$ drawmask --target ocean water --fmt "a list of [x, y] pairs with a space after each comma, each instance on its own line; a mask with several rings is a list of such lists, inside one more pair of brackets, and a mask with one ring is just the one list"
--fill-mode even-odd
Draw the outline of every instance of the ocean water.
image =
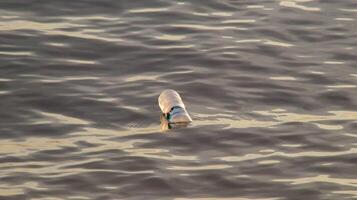
[[[357, 2], [353, 0], [319, 0], [207, 0], [203, 1], [185, 0], [174, 1], [166, 0], [141, 1], [87, 0], [61, 1], [30, 0], [26, 1], [0, 0], [0, 199], [9, 200], [161, 199], [242, 200], [319, 200], [357, 199]], [[194, 122], [187, 127], [170, 127], [161, 121], [157, 98], [161, 91], [169, 88], [177, 90], [181, 95]]]

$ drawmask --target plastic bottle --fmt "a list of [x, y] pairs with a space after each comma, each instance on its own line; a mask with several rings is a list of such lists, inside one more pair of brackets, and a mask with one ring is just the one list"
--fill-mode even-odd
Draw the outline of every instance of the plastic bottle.
[[169, 90], [164, 90], [160, 95], [158, 99], [160, 109], [170, 124], [171, 123], [190, 123], [192, 120], [188, 113], [184, 104], [179, 94], [174, 90], [168, 89]]

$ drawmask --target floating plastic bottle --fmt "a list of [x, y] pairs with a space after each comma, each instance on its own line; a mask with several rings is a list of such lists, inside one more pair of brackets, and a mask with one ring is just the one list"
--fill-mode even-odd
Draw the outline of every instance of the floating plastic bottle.
[[188, 113], [184, 104], [179, 94], [174, 90], [169, 89], [163, 91], [158, 98], [159, 106], [164, 116], [168, 121], [170, 123], [190, 123], [192, 120]]

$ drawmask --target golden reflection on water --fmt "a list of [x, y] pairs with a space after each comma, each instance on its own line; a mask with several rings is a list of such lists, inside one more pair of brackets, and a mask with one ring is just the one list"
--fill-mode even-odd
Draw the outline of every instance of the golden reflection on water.
[[50, 42], [46, 42], [46, 45], [60, 47], [65, 47], [70, 45], [64, 43]]
[[269, 121], [260, 121], [252, 119], [238, 119], [222, 118], [218, 117], [213, 120], [195, 120], [193, 121], [193, 125], [199, 126], [208, 125], [228, 125], [227, 129], [228, 128], [241, 128], [260, 127], [269, 127], [275, 125], [279, 124], [278, 123]]
[[34, 55], [33, 52], [19, 51], [13, 52], [15, 51], [0, 51], [0, 55], [4, 55], [15, 56], [32, 56]]
[[233, 26], [214, 26], [198, 24], [173, 24], [169, 26], [180, 28], [189, 28], [194, 29], [205, 30], [209, 31], [210, 30], [214, 31], [223, 30], [246, 30], [246, 28], [241, 28]]
[[19, 185], [16, 185], [16, 187], [12, 186], [13, 185], [0, 184], [0, 192], [1, 196], [0, 197], [3, 196], [10, 196], [24, 194], [24, 189], [22, 189], [23, 187]]
[[294, 77], [286, 76], [281, 76], [277, 77], [269, 77], [269, 79], [273, 80], [277, 80], [290, 81], [294, 81], [298, 80]]
[[[23, 77], [29, 77], [36, 78], [36, 81], [33, 82], [50, 83], [59, 83], [69, 81], [89, 80], [98, 80], [99, 78], [100, 77], [86, 76], [67, 76], [57, 77], [43, 76], [32, 74], [23, 74], [18, 76]], [[99, 95], [99, 93], [96, 94]], [[46, 113], [43, 114], [46, 115]]]
[[280, 163], [280, 161], [278, 160], [262, 160], [264, 161], [259, 161], [258, 164], [263, 165], [268, 165]]
[[165, 34], [163, 35], [155, 36], [156, 39], [165, 40], [175, 41], [179, 41], [185, 39], [186, 37], [187, 36], [179, 35], [171, 35]]
[[192, 48], [196, 46], [192, 44], [188, 44], [190, 45], [169, 45], [159, 46], [155, 46], [155, 48], [160, 49], [175, 49], [179, 48], [177, 49], [184, 48]]
[[344, 127], [341, 125], [329, 125], [318, 123], [312, 123], [314, 124], [320, 128], [322, 129], [329, 130], [342, 130]]
[[78, 64], [82, 64], [89, 65], [98, 63], [96, 61], [86, 60], [80, 59], [82, 60], [78, 59], [64, 59], [59, 61], [64, 62], [66, 62]]
[[248, 43], [255, 42], [259, 42], [262, 40], [258, 39], [245, 39], [243, 40], [238, 40], [235, 42], [240, 43]]
[[272, 153], [276, 151], [272, 149], [261, 149], [263, 150], [259, 150], [259, 152], [264, 153]]
[[176, 198], [173, 200], [278, 200], [281, 198], [250, 198], [234, 197], [215, 197], [213, 198]]
[[254, 23], [257, 21], [254, 19], [232, 19], [230, 20], [225, 20], [221, 22], [223, 23]]
[[132, 9], [127, 12], [132, 13], [143, 13], [156, 12], [160, 12], [167, 11], [170, 9], [166, 8], [143, 8], [139, 9]]
[[193, 171], [200, 170], [198, 171], [205, 170], [211, 170], [224, 169], [231, 168], [232, 166], [224, 164], [218, 164], [214, 165], [207, 165], [191, 166], [173, 166], [166, 169], [173, 170]]
[[317, 7], [310, 7], [302, 5], [300, 4], [306, 2], [315, 1], [313, 0], [281, 0], [280, 2], [280, 6], [289, 7], [299, 9], [306, 11], [314, 11], [312, 12], [320, 11], [321, 9]]
[[337, 178], [333, 178], [328, 175], [318, 175], [314, 177], [308, 177], [289, 179], [276, 179], [272, 181], [279, 182], [288, 182], [293, 185], [298, 185], [302, 184], [311, 183], [323, 182], [336, 184], [348, 186], [357, 187], [357, 179], [351, 179]]
[[51, 197], [39, 197], [35, 199], [30, 199], [33, 200], [86, 200], [91, 199], [93, 198], [83, 196], [75, 195], [71, 196], [69, 196], [64, 199], [63, 198]]
[[338, 10], [340, 10], [346, 12], [357, 12], [357, 9], [350, 9], [342, 8]]
[[288, 43], [279, 41], [275, 41], [270, 39], [246, 39], [244, 40], [238, 40], [235, 42], [240, 43], [261, 43], [267, 45], [275, 46], [286, 47], [291, 47], [295, 46], [295, 45]]
[[199, 12], [194, 12], [191, 14], [199, 16], [216, 16], [225, 17], [229, 17], [233, 15], [235, 13], [231, 12], [213, 12], [209, 13]]
[[191, 13], [194, 15], [201, 16], [209, 16], [209, 14], [208, 13], [196, 12]]
[[325, 61], [322, 63], [326, 64], [335, 65], [341, 65], [346, 63], [342, 61]]
[[351, 148], [351, 149], [344, 151], [325, 152], [311, 151], [302, 152], [294, 153], [289, 153], [278, 151], [274, 151], [273, 153], [263, 154], [248, 154], [240, 156], [229, 156], [217, 158], [224, 161], [235, 162], [239, 162], [251, 160], [254, 160], [262, 158], [267, 158], [275, 156], [287, 157], [289, 158], [310, 157], [324, 157], [339, 156], [343, 155], [356, 154], [357, 152], [357, 148]]
[[352, 195], [353, 198], [357, 198], [357, 190], [342, 190], [340, 191], [331, 191], [333, 192], [331, 193], [340, 194]]
[[[218, 115], [212, 120], [200, 119], [192, 121], [194, 125], [228, 125], [227, 129], [228, 128], [240, 128], [263, 127], [273, 127], [280, 124], [284, 123], [293, 122], [309, 122], [314, 124], [324, 129], [331, 130], [335, 130], [341, 127], [338, 125], [324, 125], [322, 122], [332, 120], [357, 120], [357, 112], [353, 111], [329, 111], [327, 115], [315, 115], [292, 113], [284, 112], [284, 110], [275, 110], [271, 111], [253, 111], [266, 117], [270, 117], [273, 119], [269, 121], [261, 121], [253, 119], [246, 119], [240, 118], [236, 119], [221, 117], [223, 116]], [[197, 117], [204, 118], [210, 117], [213, 115], [198, 114], [194, 113], [194, 116], [199, 116]]]
[[[49, 178], [62, 177], [88, 172], [114, 172], [126, 174], [142, 174], [155, 173], [151, 170], [129, 171], [125, 170], [113, 169], [106, 169], [84, 168], [76, 165], [85, 164], [95, 162], [100, 162], [104, 159], [94, 158], [87, 158], [89, 159], [79, 161], [73, 160], [65, 161], [61, 161], [61, 163], [49, 163], [45, 165], [41, 164], [44, 162], [38, 162], [40, 163], [35, 162], [23, 164], [13, 163], [11, 168], [0, 165], [1, 170], [0, 174], [7, 174], [19, 172], [24, 172], [28, 173], [37, 174], [43, 177]], [[36, 165], [38, 167], [32, 167], [30, 164]]]
[[[86, 25], [81, 25], [77, 23], [63, 23], [65, 22], [49, 23], [38, 22], [23, 20], [14, 20], [8, 21], [0, 22], [0, 31], [27, 30], [25, 29], [32, 30], [41, 31], [49, 35], [63, 35], [73, 37], [77, 37], [87, 39], [93, 39], [114, 42], [119, 42], [124, 41], [119, 38], [103, 37], [93, 33], [103, 32], [101, 30], [97, 30], [86, 28]], [[65, 31], [66, 28], [79, 28], [80, 30]]]
[[[352, 137], [357, 137], [357, 134], [345, 133], [344, 135]], [[357, 143], [356, 142], [356, 144], [357, 144]]]
[[356, 88], [357, 86], [357, 85], [330, 85], [325, 87], [329, 88]]
[[305, 114], [291, 113], [287, 113], [279, 112], [279, 113], [267, 111], [255, 111], [256, 113], [268, 116], [275, 117], [273, 118], [277, 121], [274, 122], [278, 124], [280, 123], [295, 122], [312, 122], [316, 123], [325, 121], [334, 120], [357, 120], [357, 112], [355, 111], [331, 111], [327, 112], [330, 114], [326, 115], [315, 115]]
[[[183, 156], [175, 155], [165, 149], [159, 148], [146, 148], [142, 149], [134, 147], [136, 143], [145, 142], [140, 140], [118, 141], [113, 141], [112, 137], [137, 134], [151, 133], [157, 131], [157, 125], [144, 128], [133, 128], [129, 130], [111, 130], [92, 128], [84, 128], [84, 130], [73, 134], [67, 138], [38, 138], [30, 137], [23, 141], [1, 140], [0, 143], [1, 148], [0, 153], [12, 156], [25, 156], [31, 153], [47, 150], [57, 150], [67, 147], [76, 147], [77, 142], [84, 141], [97, 146], [84, 148], [73, 154], [84, 154], [93, 152], [102, 152], [108, 150], [119, 149], [128, 153], [132, 156], [138, 156], [176, 161], [177, 160], [194, 161], [198, 159], [196, 156]], [[97, 169], [87, 169], [79, 166], [87, 163], [98, 162], [102, 162], [103, 158], [88, 158], [84, 160], [71, 160], [55, 164], [50, 162], [4, 163], [0, 164], [0, 176], [18, 172], [25, 172], [39, 175], [45, 178], [55, 178], [74, 175], [79, 173], [92, 172], [113, 172], [143, 174], [155, 173], [150, 170], [132, 171]], [[241, 156], [229, 156], [217, 158], [223, 161], [234, 162], [239, 162], [267, 158], [266, 160], [259, 160], [256, 164], [263, 165], [269, 165], [280, 164], [279, 160], [268, 158], [279, 156], [292, 158], [303, 157], [326, 157], [353, 154], [357, 154], [357, 148], [352, 148], [345, 151], [323, 152], [311, 151], [292, 153], [281, 152], [270, 149], [260, 150], [261, 154], [248, 154]], [[275, 109], [272, 111], [257, 111], [262, 114], [275, 116], [275, 120], [267, 124], [257, 123], [247, 123], [251, 126], [264, 125], [274, 125], [282, 121], [298, 121], [309, 122], [309, 121], [338, 119], [353, 120], [357, 120], [357, 113], [353, 112], [339, 111], [330, 111], [331, 115], [322, 116], [318, 115], [304, 115], [293, 113], [288, 113], [283, 109]], [[292, 179], [276, 179], [275, 182], [287, 182], [294, 185], [318, 182], [324, 182], [349, 186], [357, 187], [356, 179], [352, 179], [332, 178], [328, 175], [319, 175], [314, 177], [308, 177]], [[79, 124], [86, 125], [91, 124], [87, 121], [57, 113], [39, 112], [42, 116], [46, 118], [42, 123], [50, 123]], [[25, 190], [17, 188], [35, 188], [44, 190], [46, 188], [34, 182], [21, 185], [0, 185], [0, 191], [3, 196], [9, 196], [19, 194], [23, 194]], [[191, 166], [174, 166], [166, 168], [169, 170], [184, 171], [224, 169], [232, 167], [231, 165], [223, 164], [207, 164], [209, 165]], [[300, 144], [284, 144], [283, 147], [300, 147]], [[229, 117], [233, 115], [225, 114], [220, 115]], [[238, 199], [236, 198], [225, 198], [228, 199]], [[34, 169], [33, 165], [37, 165]]]
[[291, 47], [296, 45], [294, 45], [289, 43], [285, 43], [280, 41], [275, 41], [267, 39], [265, 39], [264, 38], [263, 43], [266, 44], [274, 46], [287, 47]]
[[62, 17], [60, 18], [65, 20], [63, 21], [72, 21], [89, 20], [98, 20], [109, 21], [113, 21], [120, 22], [121, 20], [121, 18], [112, 16], [98, 15], [87, 15], [85, 16], [74, 16], [66, 17]]
[[335, 18], [335, 20], [340, 21], [353, 21], [356, 19], [350, 18]]
[[[117, 142], [110, 140], [113, 137], [124, 136], [134, 134], [138, 134], [151, 133], [158, 130], [156, 126], [154, 127], [150, 127], [138, 129], [137, 128], [133, 128], [129, 130], [113, 130], [107, 129], [89, 128], [85, 128], [81, 131], [71, 134], [71, 137], [65, 138], [57, 138], [35, 137], [28, 137], [22, 141], [16, 141], [5, 139], [0, 141], [0, 147], [1, 145], [0, 154], [6, 154], [16, 156], [24, 156], [28, 155], [37, 151], [46, 150], [57, 150], [61, 149], [65, 147], [76, 147], [76, 143], [81, 141], [85, 141], [99, 146], [85, 148], [80, 151], [82, 153], [99, 152], [112, 149], [127, 149], [132, 148], [134, 143], [138, 141], [132, 140], [125, 142]], [[64, 121], [66, 122], [70, 119], [66, 119]]]
[[211, 15], [215, 16], [219, 16], [226, 17], [231, 16], [235, 13], [229, 12], [213, 12], [209, 14], [211, 14]]
[[[0, 154], [6, 154], [14, 156], [26, 156], [35, 152], [47, 150], [59, 150], [68, 147], [77, 147], [76, 142], [85, 141], [96, 146], [80, 149], [80, 151], [74, 153], [83, 154], [97, 152], [101, 152], [114, 149], [123, 151], [133, 156], [139, 156], [169, 160], [197, 160], [196, 156], [182, 156], [169, 153], [165, 150], [159, 147], [157, 148], [144, 148], [146, 149], [135, 148], [133, 144], [143, 142], [139, 140], [117, 141], [113, 141], [111, 138], [136, 134], [149, 134], [154, 132], [158, 132], [159, 128], [158, 126], [150, 126], [143, 128], [132, 128], [124, 130], [98, 129], [98, 128], [86, 127], [79, 131], [72, 134], [67, 138], [57, 138], [35, 137], [28, 137], [22, 141], [4, 140], [0, 140]], [[34, 122], [35, 124], [42, 123], [49, 123], [78, 124], [88, 125], [89, 122], [75, 118], [59, 114], [47, 113], [41, 112], [42, 115], [48, 117], [44, 120], [39, 122]]]
[[12, 92], [8, 91], [0, 91], [0, 95], [3, 94], [8, 94]]
[[283, 144], [279, 146], [286, 147], [292, 147], [293, 148], [300, 147], [304, 146], [301, 144]]
[[147, 80], [157, 80], [160, 76], [161, 75], [153, 74], [151, 75], [147, 74], [145, 75], [134, 75], [126, 78], [125, 81], [126, 82], [144, 81]]
[[[195, 156], [180, 156], [170, 155], [160, 148], [154, 149], [146, 149], [142, 151], [139, 149], [134, 148], [133, 144], [137, 142], [143, 142], [136, 140], [131, 140], [123, 142], [112, 141], [110, 138], [135, 134], [146, 134], [156, 132], [160, 130], [159, 126], [155, 126], [132, 128], [124, 130], [120, 130], [102, 129], [90, 127], [85, 127], [80, 131], [71, 134], [71, 137], [65, 138], [28, 137], [24, 141], [0, 140], [0, 153], [14, 155], [14, 156], [27, 155], [34, 152], [44, 150], [53, 150], [60, 149], [64, 147], [76, 147], [76, 142], [82, 141], [86, 141], [92, 144], [98, 144], [94, 147], [89, 147], [81, 150], [81, 153], [98, 152], [113, 149], [122, 149], [127, 152], [132, 154], [173, 160], [178, 159], [194, 160]], [[215, 119], [210, 120], [206, 119], [200, 119], [194, 120], [193, 125], [217, 125], [222, 124], [228, 125], [228, 128], [272, 127], [282, 123], [291, 122], [310, 122], [324, 129], [335, 130], [343, 128], [338, 125], [325, 125], [323, 121], [334, 120], [357, 120], [357, 112], [349, 111], [330, 111], [328, 115], [313, 115], [292, 113], [288, 113], [281, 109], [276, 109], [273, 111], [255, 111], [259, 114], [272, 117], [272, 121], [261, 121], [253, 119], [230, 119], [231, 115], [225, 114], [217, 115]], [[34, 120], [32, 124], [75, 124], [89, 126], [91, 122], [81, 119], [56, 113], [42, 112], [36, 112], [44, 119], [40, 120]], [[342, 155], [350, 153], [356, 153], [356, 149], [352, 149], [342, 152], [303, 152], [295, 154], [288, 154], [281, 152], [275, 152], [270, 155], [251, 154], [240, 158], [235, 156], [233, 160], [242, 160], [253, 159], [272, 156], [276, 155], [292, 157], [307, 156], [319, 156]], [[210, 117], [211, 115], [198, 114], [193, 116], [206, 117]], [[157, 152], [161, 152], [163, 154], [156, 155]]]
[[46, 112], [42, 111], [37, 111], [37, 113], [44, 117], [44, 120], [35, 120], [31, 123], [33, 124], [37, 124], [52, 123], [71, 124], [85, 125], [89, 125], [90, 123], [91, 122], [87, 121], [77, 118], [68, 116], [62, 114]]
[[[114, 149], [123, 151], [132, 156], [137, 156], [160, 159], [175, 161], [177, 160], [194, 161], [198, 159], [196, 156], [191, 156], [175, 155], [163, 148], [138, 148], [134, 145], [146, 141], [140, 140], [116, 141], [111, 139], [120, 136], [158, 132], [158, 126], [150, 126], [142, 128], [132, 128], [124, 130], [112, 130], [89, 127], [84, 127], [83, 130], [71, 134], [70, 137], [62, 138], [28, 137], [22, 141], [4, 140], [0, 140], [0, 153], [12, 156], [26, 156], [32, 153], [47, 150], [59, 150], [68, 147], [77, 147], [77, 143], [81, 141], [85, 141], [93, 145], [73, 152], [73, 154], [83, 154], [108, 151]], [[234, 120], [232, 114], [223, 114], [211, 115], [197, 114], [200, 118], [211, 117], [217, 117], [217, 119], [211, 120], [195, 120], [194, 125], [228, 124], [231, 127], [237, 128], [260, 127], [271, 127], [286, 122], [311, 122], [325, 129], [331, 129], [331, 126], [321, 124], [327, 120], [357, 120], [357, 112], [347, 111], [331, 111], [326, 115], [312, 115], [292, 113], [288, 113], [286, 110], [277, 108], [271, 111], [255, 111], [259, 114], [272, 117], [272, 121], [260, 121], [252, 119], [244, 119]], [[84, 160], [74, 161], [72, 160], [55, 165], [49, 162], [6, 163], [0, 164], [0, 176], [17, 172], [26, 172], [36, 174], [50, 178], [67, 176], [87, 172], [94, 172], [103, 171], [108, 172], [133, 173], [137, 174], [142, 173], [146, 174], [155, 172], [150, 170], [136, 171], [111, 170], [99, 169], [86, 169], [79, 166], [83, 164], [95, 162], [101, 162], [102, 158], [88, 158]], [[311, 151], [292, 153], [277, 151], [270, 149], [260, 150], [260, 153], [254, 154], [247, 154], [240, 156], [230, 156], [220, 157], [216, 159], [229, 162], [238, 162], [268, 158], [265, 160], [259, 160], [256, 164], [263, 165], [270, 165], [279, 164], [281, 161], [274, 159], [268, 159], [277, 156], [293, 158], [302, 157], [326, 157], [353, 154], [357, 154], [357, 148], [352, 148], [345, 151], [323, 152]], [[67, 116], [62, 114], [36, 111], [37, 113], [45, 119], [32, 122], [35, 124], [41, 123], [78, 124], [88, 126], [92, 123], [78, 118]], [[301, 184], [315, 182], [327, 182], [356, 187], [356, 180], [332, 178], [327, 175], [320, 175], [315, 177], [311, 177], [294, 179], [278, 179], [274, 181], [287, 182], [291, 182], [291, 184]], [[177, 166], [168, 167], [168, 170], [185, 171], [223, 169], [232, 167], [231, 165], [223, 164], [209, 164], [201, 166]], [[4, 185], [0, 185], [0, 192], [6, 196], [25, 193], [22, 189], [17, 189], [13, 186]], [[282, 146], [290, 148], [300, 147], [302, 144], [283, 144]], [[44, 188], [35, 184], [32, 187]], [[26, 187], [22, 185], [16, 188]], [[38, 166], [36, 168], [32, 167], [34, 165]]]
[[7, 196], [20, 195], [25, 193], [25, 188], [31, 189], [39, 191], [44, 191], [48, 189], [43, 186], [39, 186], [41, 185], [37, 182], [33, 181], [29, 181], [21, 184], [13, 185], [4, 184], [0, 184], [0, 197], [5, 196]]
[[327, 74], [325, 72], [319, 71], [310, 71], [312, 70], [306, 72], [313, 74], [318, 74], [322, 75], [323, 74]]
[[21, 20], [14, 20], [10, 21], [6, 21], [0, 22], [0, 30], [4, 31], [8, 31], [24, 29], [36, 30], [40, 31], [44, 31], [58, 29], [69, 27], [73, 27], [73, 25], [69, 23], [44, 23], [31, 21]]
[[266, 6], [262, 5], [248, 5], [247, 8], [254, 9], [259, 8], [263, 8]]

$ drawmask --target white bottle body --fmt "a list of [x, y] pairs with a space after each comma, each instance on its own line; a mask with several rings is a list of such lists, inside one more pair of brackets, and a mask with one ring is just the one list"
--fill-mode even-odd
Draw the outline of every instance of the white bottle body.
[[160, 109], [164, 115], [169, 117], [167, 118], [170, 123], [188, 123], [192, 121], [191, 117], [190, 117], [182, 100], [180, 96], [176, 91], [169, 89], [168, 90], [164, 90], [160, 95], [158, 99]]

